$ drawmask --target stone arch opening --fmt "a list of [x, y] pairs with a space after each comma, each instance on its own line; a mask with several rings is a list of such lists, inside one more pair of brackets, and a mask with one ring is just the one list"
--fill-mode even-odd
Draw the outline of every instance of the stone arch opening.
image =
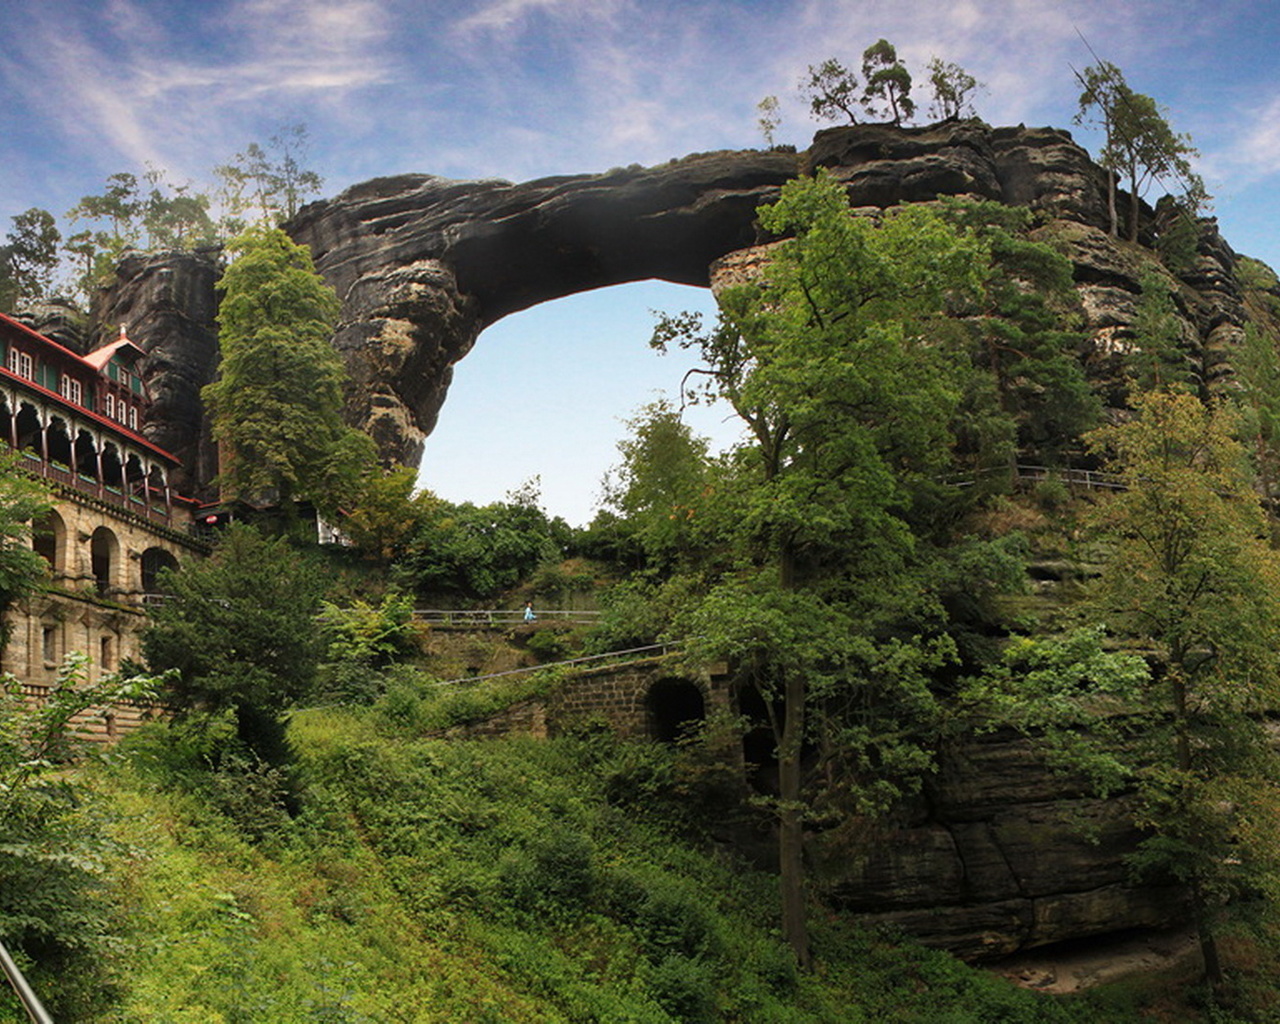
[[93, 533], [90, 540], [90, 553], [91, 571], [97, 592], [103, 595], [108, 594], [114, 586], [119, 560], [119, 542], [114, 532], [105, 526], [99, 526]]
[[103, 445], [101, 456], [101, 482], [104, 486], [117, 492], [122, 492], [123, 480], [123, 464], [119, 448], [114, 444], [110, 442]]
[[65, 522], [56, 510], [51, 510], [31, 522], [32, 548], [47, 562], [54, 573], [66, 572], [66, 542], [67, 532]]
[[706, 720], [705, 699], [701, 689], [693, 681], [678, 677], [665, 677], [654, 682], [648, 689], [645, 696], [646, 728], [650, 738], [660, 742], [673, 743]]
[[143, 552], [141, 562], [141, 588], [144, 594], [153, 595], [168, 593], [168, 589], [162, 574], [164, 570], [177, 571], [179, 564], [175, 556], [166, 549], [159, 547], [150, 547]]
[[[426, 438], [419, 485], [450, 501], [496, 502], [538, 473], [544, 507], [578, 526], [591, 520], [599, 480], [619, 461], [617, 443], [629, 433], [624, 421], [663, 392], [676, 403], [685, 364], [655, 354], [648, 345], [654, 324], [653, 310], [701, 312], [705, 323], [714, 321], [715, 301], [709, 289], [648, 279], [548, 300], [505, 317], [485, 329], [471, 351], [453, 369], [452, 384], [432, 433]], [[685, 418], [697, 433], [711, 438], [713, 451], [727, 446], [739, 433], [722, 406], [689, 406]], [[486, 465], [486, 492], [477, 492], [476, 464]]]
[[140, 503], [144, 501], [145, 491], [145, 471], [139, 456], [133, 453], [128, 453], [125, 459], [122, 472], [126, 483], [127, 496]]
[[76, 434], [73, 449], [73, 456], [76, 469], [81, 479], [88, 481], [96, 480], [97, 468], [97, 449], [92, 435], [84, 429], [79, 429]]

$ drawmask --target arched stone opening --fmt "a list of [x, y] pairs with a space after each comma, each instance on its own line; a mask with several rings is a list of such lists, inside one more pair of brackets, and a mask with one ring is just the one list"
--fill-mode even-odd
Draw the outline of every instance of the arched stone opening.
[[31, 530], [33, 550], [46, 560], [54, 574], [66, 572], [66, 541], [67, 531], [64, 521], [57, 511], [52, 510], [32, 521]]
[[143, 552], [141, 562], [141, 588], [144, 594], [149, 595], [168, 593], [168, 589], [161, 574], [165, 570], [177, 571], [179, 564], [177, 560], [168, 550], [159, 547], [150, 547]]
[[90, 542], [90, 551], [91, 571], [98, 593], [106, 595], [115, 587], [119, 561], [119, 542], [114, 532], [105, 526], [100, 526], [93, 532]]
[[97, 450], [94, 439], [88, 431], [81, 429], [77, 433], [74, 443], [74, 461], [77, 472], [81, 479], [87, 481], [96, 481], [97, 471]]
[[127, 495], [137, 503], [143, 503], [145, 499], [145, 472], [141, 460], [136, 454], [130, 453], [126, 457], [122, 471], [127, 485]]
[[690, 680], [676, 677], [668, 677], [657, 680], [649, 688], [645, 697], [646, 726], [649, 737], [659, 742], [672, 743], [706, 720], [705, 700], [701, 689]]
[[[426, 439], [419, 484], [449, 501], [500, 502], [537, 472], [544, 506], [577, 526], [587, 524], [596, 510], [595, 489], [582, 481], [598, 482], [619, 460], [617, 444], [630, 433], [623, 419], [664, 393], [677, 406], [684, 369], [650, 349], [655, 309], [694, 311], [709, 322], [715, 319], [715, 300], [710, 290], [649, 279], [548, 300], [486, 327], [475, 347], [453, 369], [451, 390], [433, 431]], [[724, 404], [688, 406], [681, 416], [696, 434], [710, 438], [713, 451], [720, 451], [741, 434]], [[554, 351], [574, 365], [571, 375], [549, 354]], [[486, 466], [483, 482], [478, 482], [474, 467], [482, 460]], [[611, 339], [607, 351], [599, 344], [602, 336]], [[502, 460], [492, 460], [493, 451], [503, 451]]]

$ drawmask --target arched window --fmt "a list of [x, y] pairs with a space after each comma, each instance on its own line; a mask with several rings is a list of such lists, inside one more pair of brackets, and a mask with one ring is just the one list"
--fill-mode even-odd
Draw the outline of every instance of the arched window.
[[176, 570], [178, 566], [177, 559], [167, 550], [157, 547], [147, 548], [143, 553], [141, 563], [141, 581], [144, 594], [159, 594], [167, 592], [161, 575], [162, 569]]
[[56, 573], [65, 571], [66, 559], [66, 527], [62, 518], [55, 510], [51, 510], [44, 515], [33, 520], [31, 531], [33, 549], [46, 560], [52, 571]]
[[115, 578], [118, 570], [119, 552], [119, 543], [114, 533], [108, 527], [98, 527], [92, 535], [90, 543], [91, 569], [98, 594], [108, 594], [115, 584]]

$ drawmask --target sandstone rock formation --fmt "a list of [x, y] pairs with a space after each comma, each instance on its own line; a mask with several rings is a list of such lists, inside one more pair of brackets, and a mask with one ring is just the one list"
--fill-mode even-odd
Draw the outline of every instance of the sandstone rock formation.
[[130, 253], [119, 264], [115, 280], [97, 297], [92, 314], [93, 328], [87, 341], [90, 349], [113, 337], [121, 324], [148, 355], [141, 369], [154, 405], [143, 430], [148, 439], [180, 458], [183, 469], [172, 478], [178, 492], [200, 498], [212, 497], [208, 488], [216, 472], [216, 458], [200, 398], [200, 389], [213, 379], [218, 360], [215, 288], [221, 269], [217, 251], [183, 252]]
[[[483, 329], [507, 314], [577, 291], [648, 278], [698, 285], [742, 262], [759, 238], [754, 211], [795, 174], [821, 166], [845, 183], [855, 206], [877, 207], [967, 194], [1031, 208], [1041, 222], [1038, 234], [1072, 258], [1090, 350], [1083, 354], [1099, 377], [1114, 373], [1134, 315], [1143, 266], [1159, 266], [1150, 250], [1108, 237], [1104, 174], [1066, 132], [1054, 128], [991, 127], [979, 121], [953, 121], [922, 128], [863, 125], [823, 130], [804, 153], [746, 151], [697, 154], [651, 168], [637, 167], [516, 184], [500, 181], [461, 182], [421, 174], [375, 179], [305, 208], [287, 229], [311, 248], [318, 268], [343, 300], [341, 322], [334, 340], [351, 373], [347, 418], [375, 437], [385, 458], [415, 465], [450, 385], [453, 365], [468, 352]], [[183, 458], [189, 489], [208, 485], [213, 460], [196, 398], [212, 375], [216, 265], [212, 257], [175, 254], [130, 255], [121, 266], [121, 277], [94, 310], [97, 324], [127, 322], [131, 333], [156, 357], [148, 380], [160, 400], [153, 437]], [[1210, 382], [1221, 372], [1222, 352], [1238, 338], [1247, 317], [1234, 273], [1235, 255], [1206, 220], [1193, 263], [1174, 284], [1185, 321], [1187, 357]], [[1142, 238], [1150, 244], [1166, 226], [1159, 213], [1143, 206]]]

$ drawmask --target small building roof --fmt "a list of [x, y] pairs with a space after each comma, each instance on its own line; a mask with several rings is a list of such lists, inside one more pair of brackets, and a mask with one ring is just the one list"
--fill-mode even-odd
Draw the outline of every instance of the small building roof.
[[102, 346], [83, 357], [85, 362], [94, 367], [97, 371], [101, 372], [113, 357], [119, 354], [128, 355], [130, 362], [145, 354], [144, 350], [127, 337], [125, 325], [121, 324], [118, 338], [111, 342]]

